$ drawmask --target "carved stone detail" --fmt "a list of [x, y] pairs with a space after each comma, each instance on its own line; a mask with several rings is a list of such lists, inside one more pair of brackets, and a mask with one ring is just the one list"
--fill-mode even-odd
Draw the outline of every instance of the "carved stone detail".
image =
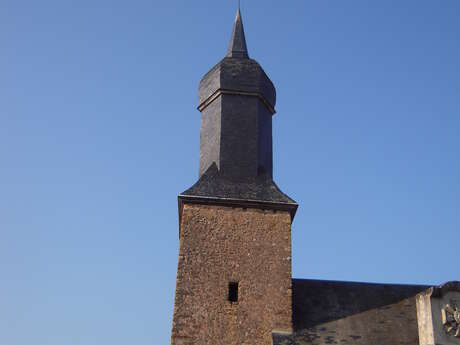
[[447, 333], [456, 337], [460, 338], [460, 308], [455, 304], [446, 304], [441, 310], [442, 323], [446, 332]]
[[417, 310], [417, 319], [419, 331], [419, 345], [460, 345], [460, 281], [451, 281], [437, 287], [432, 287], [418, 294], [416, 298]]

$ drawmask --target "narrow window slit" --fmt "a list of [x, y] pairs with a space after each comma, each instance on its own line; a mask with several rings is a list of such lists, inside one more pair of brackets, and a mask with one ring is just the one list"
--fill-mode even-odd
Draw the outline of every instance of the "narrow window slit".
[[228, 299], [231, 303], [235, 303], [238, 302], [238, 282], [230, 282], [229, 284]]

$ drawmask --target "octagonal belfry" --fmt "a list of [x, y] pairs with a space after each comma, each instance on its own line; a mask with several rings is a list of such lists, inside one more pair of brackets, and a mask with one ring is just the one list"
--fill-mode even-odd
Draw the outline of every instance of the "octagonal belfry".
[[250, 178], [262, 174], [266, 174], [272, 177], [273, 166], [272, 157], [272, 116], [275, 112], [274, 108], [276, 99], [276, 94], [274, 86], [261, 67], [256, 61], [246, 58], [240, 58], [226, 57], [209, 72], [201, 81], [199, 91], [200, 110], [202, 115], [199, 174], [200, 178], [215, 162], [220, 172], [225, 176], [237, 178]]
[[276, 92], [274, 85], [257, 61], [249, 58], [240, 10], [238, 10], [229, 47], [226, 56], [203, 77], [199, 86], [199, 109], [201, 113], [199, 180], [191, 187], [179, 196], [179, 211], [181, 217], [183, 204], [187, 202], [211, 202], [220, 204], [242, 206], [251, 206], [288, 211], [293, 218], [298, 205], [280, 190], [273, 180], [272, 116], [275, 114]]

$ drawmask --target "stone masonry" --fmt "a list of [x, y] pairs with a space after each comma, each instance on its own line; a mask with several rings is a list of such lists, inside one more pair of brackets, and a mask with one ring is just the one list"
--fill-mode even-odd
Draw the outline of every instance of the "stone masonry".
[[[180, 247], [171, 345], [272, 345], [272, 331], [281, 332], [292, 332], [291, 271], [291, 217], [289, 212], [191, 204], [185, 204], [182, 213], [180, 236]], [[230, 302], [228, 298], [230, 282], [238, 282], [238, 302]]]

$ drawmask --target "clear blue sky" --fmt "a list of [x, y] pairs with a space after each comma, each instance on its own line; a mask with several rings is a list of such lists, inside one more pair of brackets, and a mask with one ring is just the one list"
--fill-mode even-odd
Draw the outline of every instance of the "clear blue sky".
[[[196, 110], [198, 81], [224, 55], [231, 33], [236, 1], [38, 1], [2, 0], [0, 10], [0, 345], [84, 345], [169, 344], [178, 252], [177, 195], [196, 181], [198, 168], [200, 113]], [[460, 229], [460, 66], [460, 0], [338, 1], [255, 1], [243, 0], [242, 9], [250, 55], [260, 62], [277, 87], [278, 99], [274, 125], [274, 175], [279, 187], [301, 204], [293, 225], [293, 277], [403, 283], [439, 283], [460, 278], [458, 260]]]

